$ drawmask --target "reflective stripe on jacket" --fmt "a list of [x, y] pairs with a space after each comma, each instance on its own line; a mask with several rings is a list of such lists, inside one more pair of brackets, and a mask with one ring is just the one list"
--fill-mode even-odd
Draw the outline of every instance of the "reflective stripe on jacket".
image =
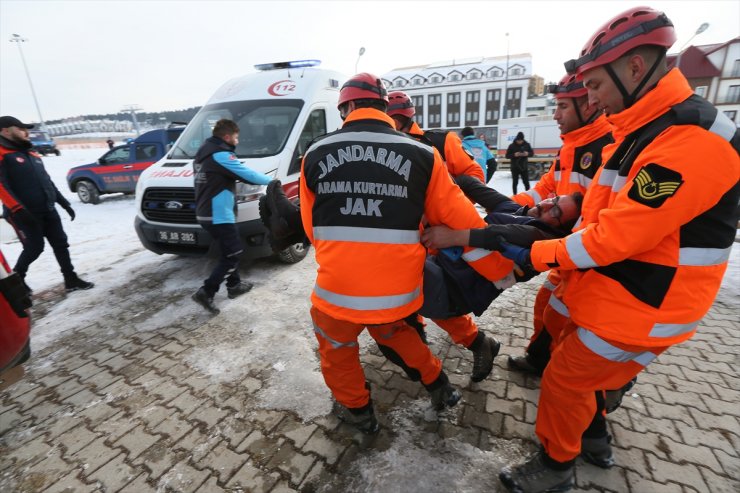
[[[422, 215], [433, 225], [442, 224], [459, 229], [483, 227], [485, 222], [451, 179], [438, 151], [393, 129], [393, 120], [378, 110], [363, 108], [351, 112], [341, 129], [315, 141], [305, 154], [300, 183], [301, 213], [305, 231], [315, 248], [319, 269], [311, 301], [318, 309], [338, 319], [359, 323], [378, 324], [402, 319], [418, 310], [422, 303], [422, 275], [426, 252], [419, 240]], [[503, 279], [512, 270], [512, 264], [494, 252], [480, 252], [468, 246], [464, 254], [471, 257], [470, 264], [489, 279]]]
[[[532, 264], [539, 270], [556, 267], [562, 270], [574, 270], [563, 298], [574, 322], [606, 339], [644, 346], [665, 346], [689, 339], [710, 307], [719, 289], [736, 233], [738, 200], [740, 196], [740, 137], [734, 124], [721, 112], [693, 93], [685, 78], [674, 68], [649, 92], [628, 109], [609, 117], [616, 142], [604, 148], [603, 157], [605, 163], [596, 175], [584, 202], [582, 221], [575, 233], [565, 238], [534, 243], [531, 253]], [[655, 137], [649, 132], [662, 121], [668, 128], [658, 127]]]

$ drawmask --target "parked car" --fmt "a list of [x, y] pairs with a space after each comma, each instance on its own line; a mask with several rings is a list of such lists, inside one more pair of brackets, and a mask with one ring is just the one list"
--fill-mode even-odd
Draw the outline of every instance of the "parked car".
[[81, 202], [96, 204], [100, 202], [100, 196], [104, 194], [117, 193], [133, 194], [140, 175], [145, 170], [165, 155], [183, 131], [184, 126], [175, 126], [165, 129], [159, 129], [146, 132], [129, 143], [114, 147], [100, 157], [97, 162], [71, 168], [67, 175], [67, 182], [71, 191], [76, 192]]
[[30, 299], [21, 278], [11, 270], [1, 251], [0, 252], [0, 384], [4, 383], [6, 379], [2, 374], [6, 371], [25, 362], [30, 356], [30, 335], [31, 319], [28, 310], [30, 306]]
[[57, 148], [53, 139], [48, 132], [40, 130], [29, 130], [29, 137], [34, 149], [39, 153], [43, 155], [52, 154], [59, 156], [60, 152]]

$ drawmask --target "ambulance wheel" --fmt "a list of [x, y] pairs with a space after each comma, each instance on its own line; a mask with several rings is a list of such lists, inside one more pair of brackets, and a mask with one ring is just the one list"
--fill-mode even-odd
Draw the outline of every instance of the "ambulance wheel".
[[299, 262], [305, 258], [308, 252], [308, 248], [311, 246], [304, 246], [304, 242], [294, 244], [278, 253], [278, 257], [281, 261], [285, 263], [292, 264]]
[[81, 202], [85, 203], [98, 204], [100, 201], [99, 192], [95, 185], [91, 182], [87, 180], [83, 180], [78, 183], [76, 187], [76, 191]]

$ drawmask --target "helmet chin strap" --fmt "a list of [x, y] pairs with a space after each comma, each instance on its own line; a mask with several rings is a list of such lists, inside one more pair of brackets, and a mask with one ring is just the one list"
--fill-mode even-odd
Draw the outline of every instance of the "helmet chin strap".
[[664, 55], [662, 54], [654, 62], [651, 67], [635, 89], [631, 94], [628, 92], [612, 67], [611, 63], [604, 65], [605, 69], [619, 90], [623, 98], [624, 109], [626, 109], [632, 106], [635, 102], [639, 93], [650, 79], [662, 60]]

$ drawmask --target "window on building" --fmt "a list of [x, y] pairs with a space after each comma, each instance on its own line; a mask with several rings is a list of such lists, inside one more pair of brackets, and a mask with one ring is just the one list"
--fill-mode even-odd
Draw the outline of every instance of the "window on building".
[[733, 67], [731, 74], [731, 77], [740, 77], [740, 59], [736, 59], [734, 62]]
[[501, 89], [492, 89], [486, 91], [485, 116], [485, 125], [496, 125], [500, 117], [500, 107]]
[[481, 75], [481, 73], [477, 71], [474, 71], [467, 74], [467, 79], [470, 80], [475, 80], [480, 79]]
[[740, 103], [740, 85], [733, 85], [730, 86], [727, 94], [726, 103]]
[[416, 86], [418, 86], [423, 85], [424, 79], [422, 78], [414, 78], [412, 84]]
[[697, 86], [695, 89], [694, 93], [702, 97], [706, 97], [707, 86]]
[[515, 67], [511, 69], [510, 74], [513, 76], [523, 75], [524, 71], [522, 68], [518, 67]]
[[731, 111], [725, 111], [723, 112], [731, 121], [736, 122], [737, 115], [737, 111], [733, 110]]
[[412, 103], [414, 104], [415, 113], [414, 120], [419, 126], [424, 127], [424, 120], [423, 116], [424, 112], [424, 96], [411, 96]]
[[441, 125], [441, 94], [432, 94], [428, 96], [428, 108], [427, 112], [428, 116], [428, 124], [429, 128], [439, 128]]
[[461, 79], [462, 78], [460, 73], [453, 73], [449, 75], [449, 80], [453, 82], [460, 81]]
[[491, 78], [498, 78], [503, 76], [503, 70], [499, 68], [494, 68], [488, 71], [488, 77]]
[[435, 75], [430, 78], [430, 79], [432, 83], [440, 83], [442, 79], [441, 78], [440, 76], [436, 75]]

